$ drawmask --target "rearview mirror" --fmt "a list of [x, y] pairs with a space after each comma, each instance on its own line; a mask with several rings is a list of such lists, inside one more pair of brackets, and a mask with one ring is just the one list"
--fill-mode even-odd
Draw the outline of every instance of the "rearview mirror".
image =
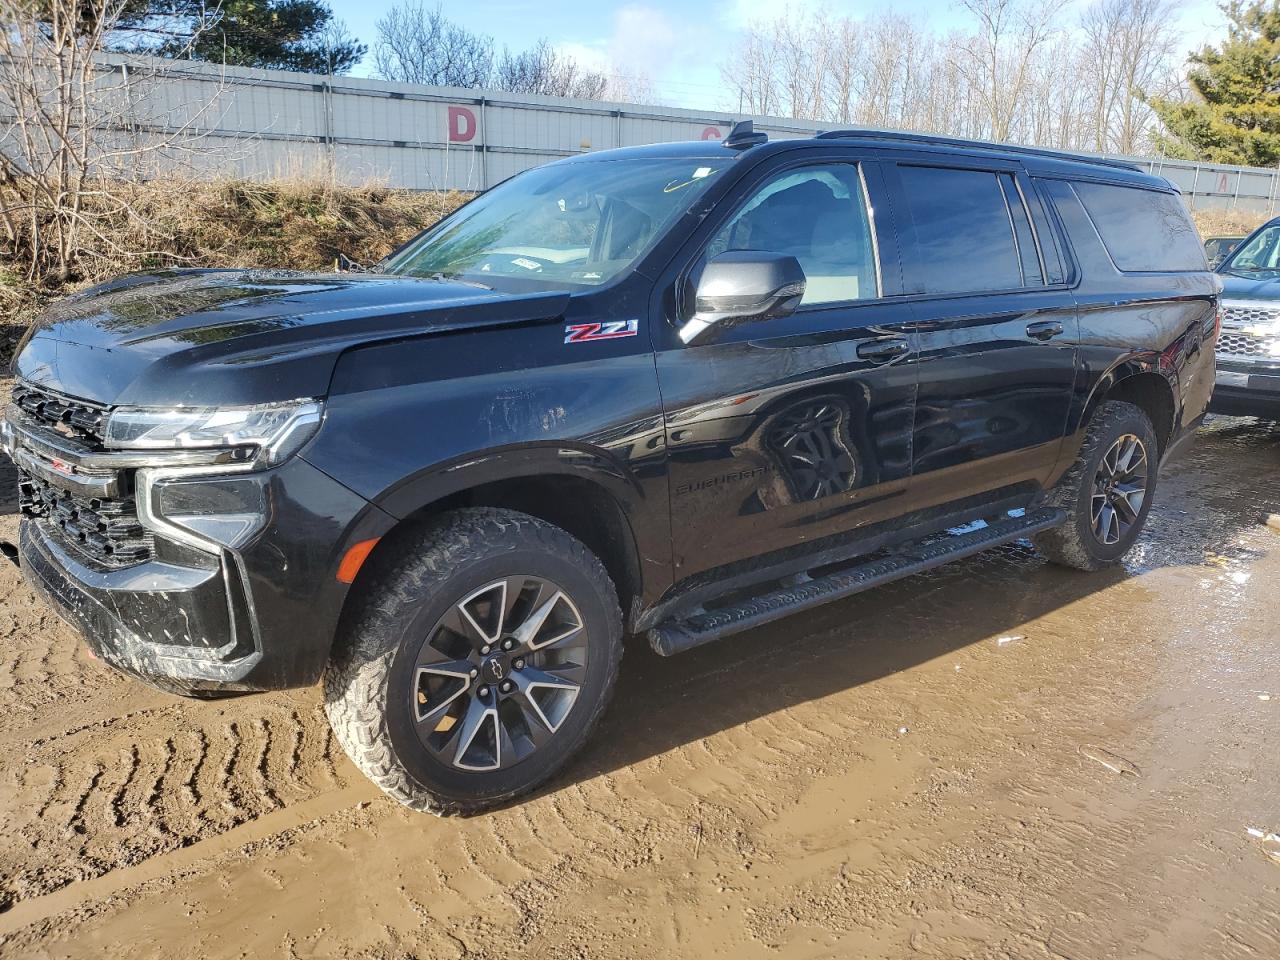
[[796, 257], [759, 251], [743, 250], [723, 253], [708, 262], [697, 285], [694, 316], [677, 331], [685, 344], [696, 344], [710, 339], [717, 330], [727, 329], [742, 323], [766, 320], [790, 315], [798, 306], [805, 292], [806, 278]]

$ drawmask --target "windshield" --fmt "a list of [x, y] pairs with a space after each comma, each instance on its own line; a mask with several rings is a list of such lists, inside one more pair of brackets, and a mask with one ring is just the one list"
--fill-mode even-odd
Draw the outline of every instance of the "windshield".
[[1241, 273], [1280, 272], [1280, 223], [1263, 228], [1239, 246], [1222, 265], [1220, 270]]
[[496, 186], [438, 224], [389, 260], [382, 269], [389, 274], [470, 280], [496, 287], [560, 289], [604, 284], [629, 267], [725, 166], [724, 160], [692, 159], [639, 159], [552, 165], [534, 169]]

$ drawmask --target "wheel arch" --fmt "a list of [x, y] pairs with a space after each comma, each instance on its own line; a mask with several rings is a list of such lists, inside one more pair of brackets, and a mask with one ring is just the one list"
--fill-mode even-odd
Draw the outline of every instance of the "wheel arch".
[[1167, 371], [1158, 363], [1130, 360], [1115, 366], [1098, 381], [1086, 405], [1079, 429], [1082, 437], [1098, 408], [1106, 401], [1118, 401], [1131, 403], [1143, 410], [1151, 421], [1162, 453], [1167, 450], [1177, 427], [1177, 385], [1172, 371]]
[[639, 541], [635, 528], [651, 513], [666, 506], [648, 503], [637, 486], [605, 459], [592, 452], [557, 446], [543, 450], [525, 448], [473, 458], [461, 464], [446, 465], [393, 490], [376, 502], [397, 520], [372, 549], [352, 583], [345, 606], [375, 579], [380, 560], [389, 556], [422, 525], [449, 511], [469, 507], [495, 507], [521, 512], [553, 524], [578, 539], [599, 558], [614, 583], [627, 625], [633, 623], [649, 591], [665, 589], [661, 575], [649, 568], [669, 565], [669, 536], [653, 541], [666, 546], [658, 563], [641, 561], [653, 547]]

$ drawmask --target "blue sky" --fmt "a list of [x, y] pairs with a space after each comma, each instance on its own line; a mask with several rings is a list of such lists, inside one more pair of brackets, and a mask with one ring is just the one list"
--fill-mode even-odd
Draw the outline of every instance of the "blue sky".
[[[547, 4], [516, 0], [445, 0], [442, 5], [447, 16], [464, 26], [494, 36], [498, 47], [523, 48], [543, 37], [585, 61], [612, 62], [623, 72], [646, 75], [659, 102], [667, 105], [719, 109], [729, 107], [718, 69], [746, 22], [777, 16], [787, 5], [767, 0], [632, 0], [617, 3], [604, 0], [561, 0]], [[1215, 0], [1182, 0], [1176, 20], [1189, 51], [1226, 33]], [[377, 21], [397, 0], [329, 0], [333, 8], [355, 35], [372, 47]], [[894, 11], [930, 22], [941, 31], [965, 25], [965, 12], [946, 0], [894, 0]], [[820, 5], [833, 12], [860, 15], [884, 8], [883, 0], [831, 0]], [[1068, 22], [1089, 0], [1066, 0], [1063, 21]], [[354, 73], [366, 76], [372, 69], [371, 54]], [[795, 0], [788, 5], [794, 9], [820, 4]]]

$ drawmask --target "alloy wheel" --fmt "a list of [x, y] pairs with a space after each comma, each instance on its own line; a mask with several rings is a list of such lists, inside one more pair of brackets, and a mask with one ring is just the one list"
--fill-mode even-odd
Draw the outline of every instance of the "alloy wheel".
[[410, 707], [419, 739], [438, 760], [461, 770], [493, 771], [519, 763], [548, 742], [568, 717], [586, 677], [589, 637], [577, 606], [563, 589], [542, 577], [516, 575], [491, 582], [471, 592], [453, 605], [428, 633], [416, 658]]
[[1091, 516], [1094, 535], [1099, 542], [1105, 545], [1114, 545], [1127, 535], [1138, 521], [1147, 492], [1148, 458], [1146, 449], [1140, 438], [1132, 434], [1125, 434], [1115, 440], [1102, 459], [1094, 478], [1091, 506]]

